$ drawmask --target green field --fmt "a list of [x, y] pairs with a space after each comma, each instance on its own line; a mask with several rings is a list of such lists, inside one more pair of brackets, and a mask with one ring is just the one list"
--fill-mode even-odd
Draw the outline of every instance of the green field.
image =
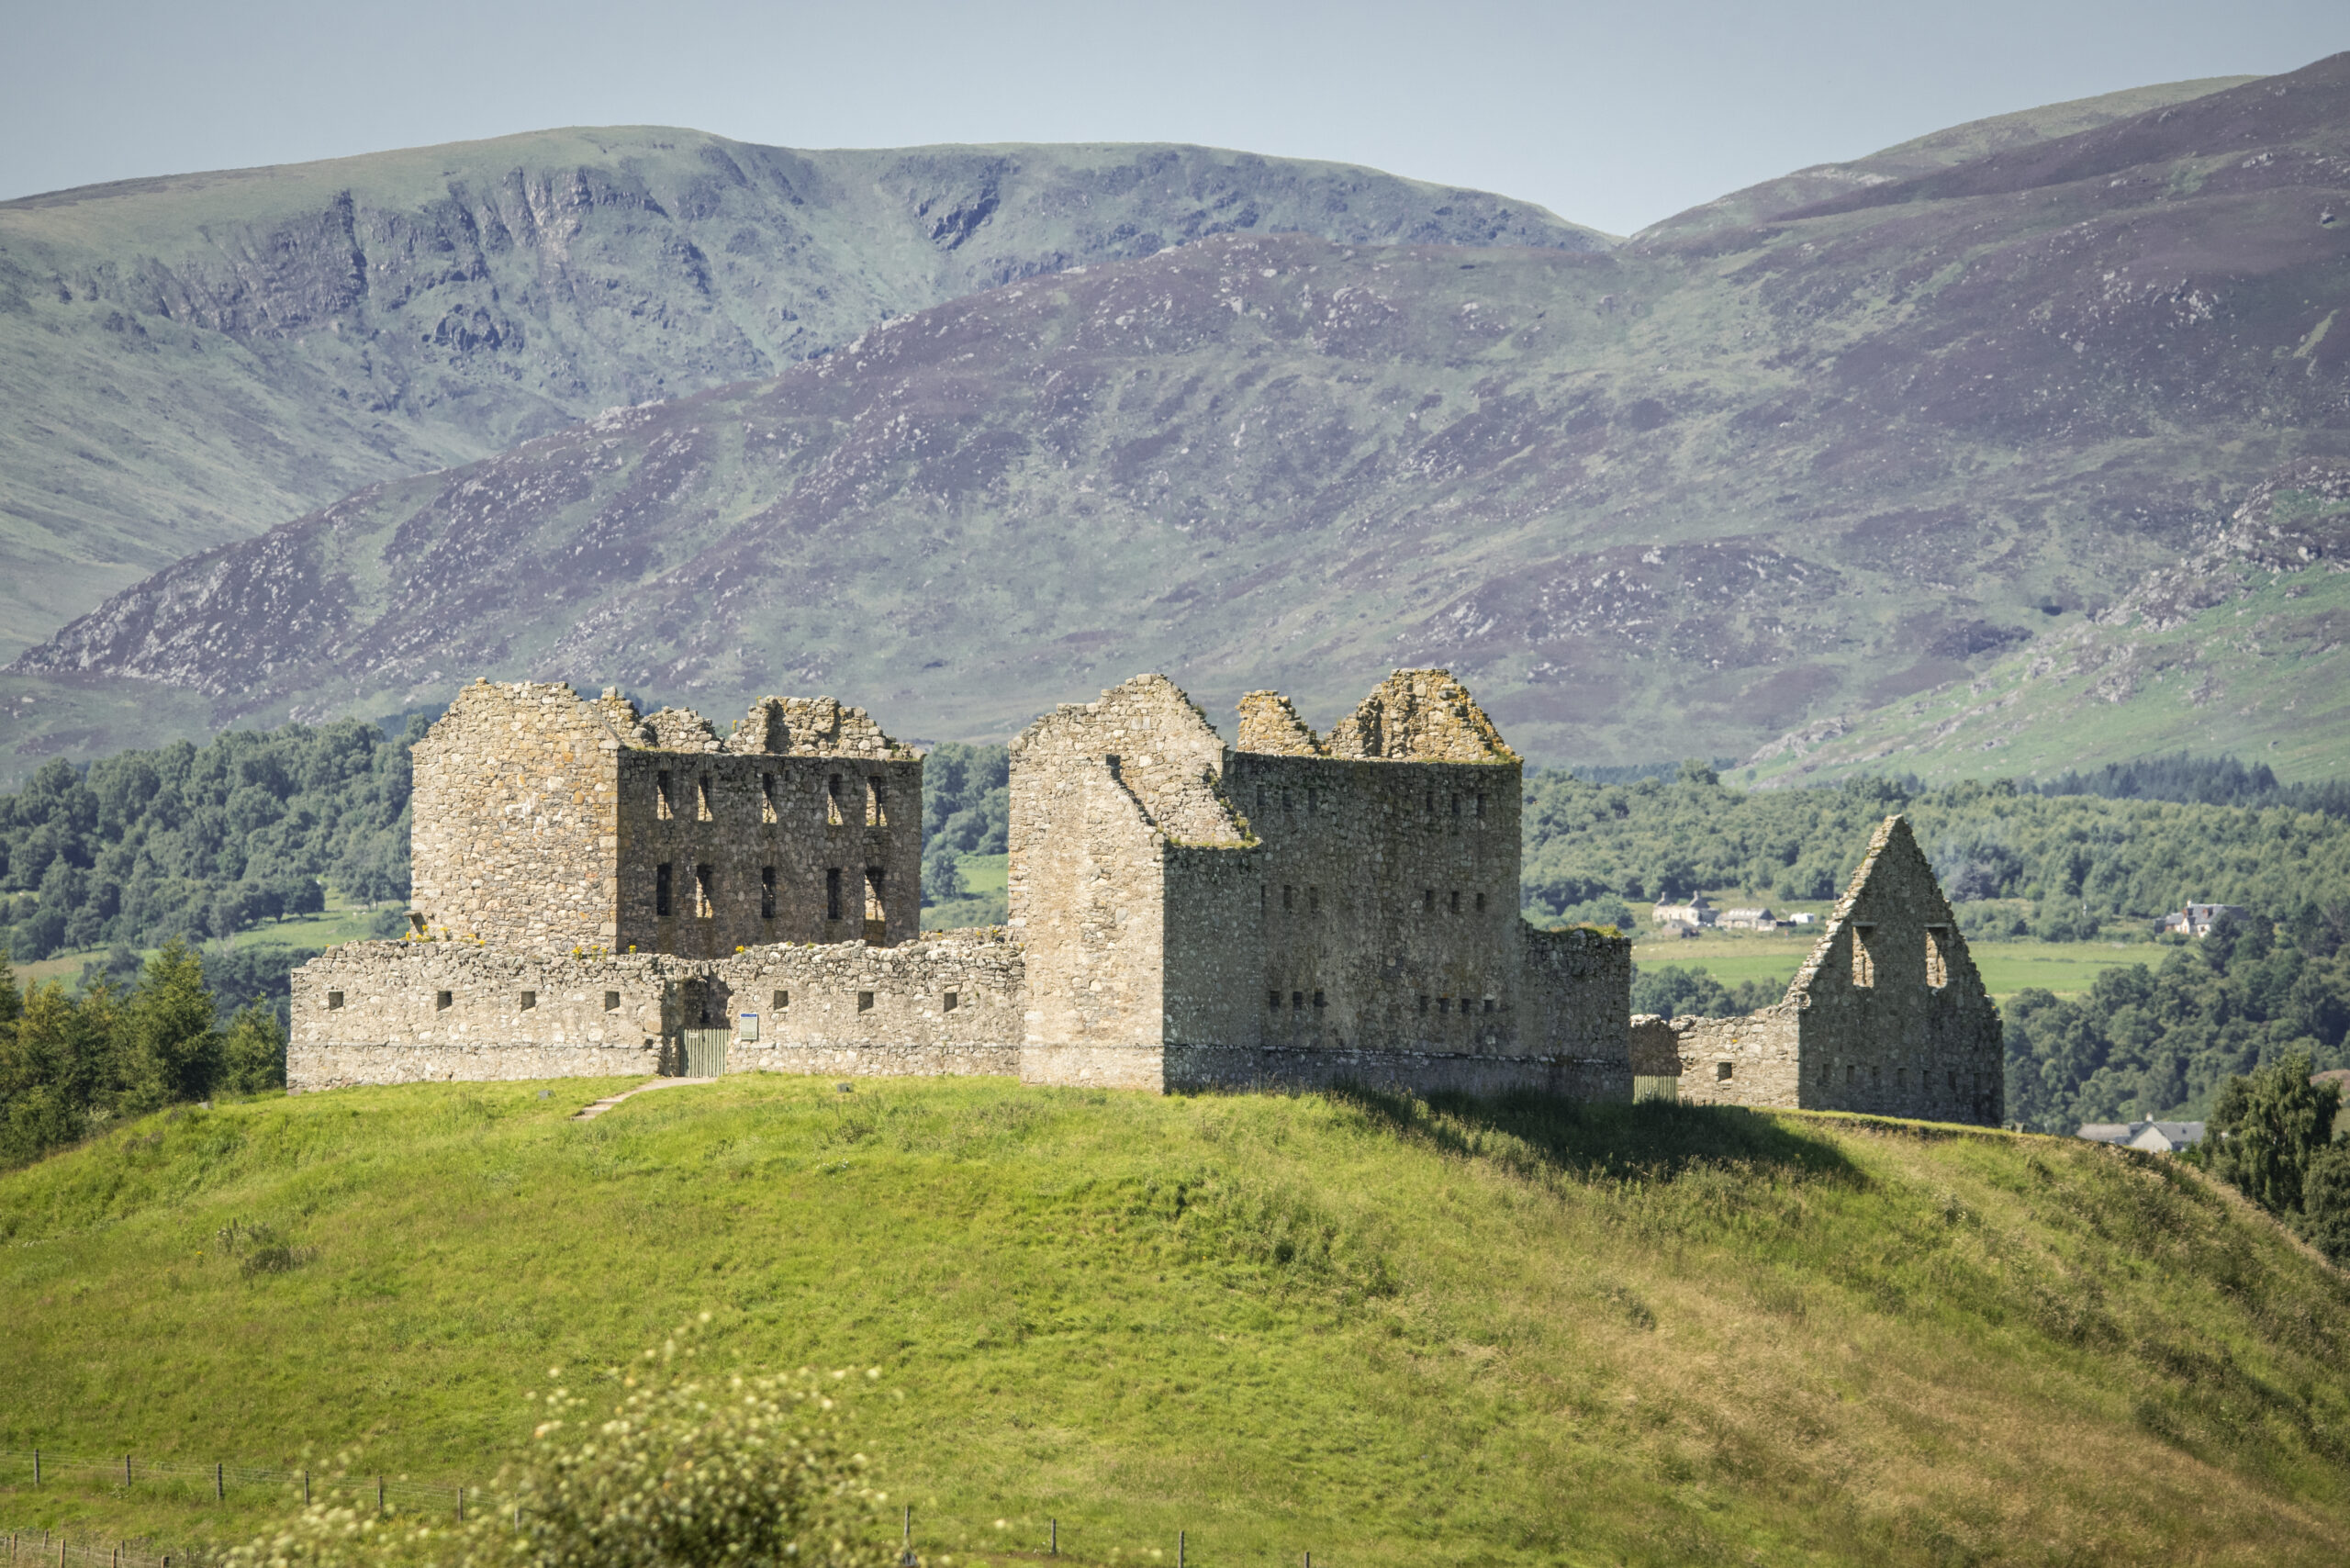
[[[864, 1081], [748, 1077], [636, 1099], [589, 1124], [568, 1114], [615, 1083], [440, 1085], [352, 1091], [169, 1113], [0, 1180], [0, 1307], [11, 1350], [0, 1450], [286, 1466], [358, 1445], [363, 1473], [481, 1484], [526, 1432], [552, 1365], [575, 1387], [703, 1312], [703, 1363], [877, 1367], [858, 1435], [933, 1561], [999, 1562], [1059, 1519], [1063, 1554], [1077, 1562], [1169, 1561], [1181, 1529], [1192, 1562], [1475, 1563], [2333, 1562], [2350, 1519], [2350, 1284], [2246, 1206], [2177, 1164], [2068, 1141], [1995, 1134], [1932, 1137], [1845, 1119], [1708, 1110], [1265, 1096], [1176, 1098], [1024, 1088], [1002, 1080]], [[252, 1530], [274, 1504], [266, 1491], [135, 1484], [85, 1471], [0, 1484], [0, 1523], [199, 1541]], [[220, 1244], [230, 1222], [274, 1226], [307, 1262], [249, 1278]]]
[[[371, 918], [381, 907], [356, 906], [330, 890], [325, 911], [318, 914], [267, 920], [227, 938], [229, 946], [239, 948], [261, 946], [293, 947], [324, 947], [369, 936]], [[105, 958], [107, 949], [96, 948], [51, 955], [47, 958], [13, 966], [19, 984], [60, 980], [70, 986], [78, 980], [86, 964]], [[142, 960], [154, 955], [154, 947], [140, 951]]]
[[[2001, 942], [1973, 942], [1967, 946], [1992, 994], [2002, 1001], [2025, 989], [2040, 987], [2065, 996], [2084, 993], [2104, 969], [2133, 964], [2159, 966], [2169, 950], [2151, 944]], [[1774, 935], [1712, 936], [1679, 941], [1642, 941], [1634, 946], [1635, 963], [1646, 967], [1671, 965], [1703, 969], [1726, 984], [1757, 979], [1782, 985], [1791, 980], [1812, 948], [1816, 935], [1790, 941]]]

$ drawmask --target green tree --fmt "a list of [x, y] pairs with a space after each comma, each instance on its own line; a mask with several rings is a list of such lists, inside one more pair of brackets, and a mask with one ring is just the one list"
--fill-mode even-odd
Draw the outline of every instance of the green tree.
[[122, 1109], [139, 1113], [172, 1103], [199, 1099], [209, 1092], [220, 1070], [222, 1039], [215, 1027], [214, 1003], [197, 954], [174, 938], [149, 960], [123, 1014], [123, 1048], [118, 1053], [126, 1077]]
[[2232, 1079], [2221, 1092], [2209, 1125], [2211, 1168], [2273, 1213], [2289, 1216], [2302, 1212], [2305, 1178], [2316, 1155], [2329, 1143], [2340, 1092], [2335, 1083], [2311, 1084], [2312, 1060], [2305, 1051], [2292, 1051], [2279, 1060], [2247, 1076]]
[[255, 1093], [285, 1086], [287, 1035], [274, 1007], [256, 997], [234, 1016], [222, 1045], [220, 1087], [231, 1092]]
[[2350, 1264], [2350, 1142], [2335, 1140], [2315, 1153], [2303, 1175], [2301, 1232], [2309, 1241], [2338, 1264]]

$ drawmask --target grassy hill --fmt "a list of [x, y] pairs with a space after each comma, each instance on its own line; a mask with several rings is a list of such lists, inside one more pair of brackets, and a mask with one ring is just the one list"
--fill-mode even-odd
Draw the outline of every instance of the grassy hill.
[[[587, 1125], [566, 1118], [610, 1083], [412, 1086], [180, 1111], [0, 1179], [0, 1306], [12, 1347], [0, 1448], [255, 1464], [364, 1444], [364, 1469], [438, 1480], [484, 1479], [532, 1421], [522, 1397], [560, 1364], [573, 1387], [699, 1314], [710, 1362], [876, 1366], [883, 1377], [858, 1403], [862, 1442], [930, 1550], [979, 1562], [1039, 1543], [1052, 1517], [1074, 1562], [1169, 1562], [1179, 1528], [1193, 1562], [2326, 1562], [2350, 1527], [2350, 1285], [2266, 1220], [2177, 1164], [2055, 1139], [1907, 1133], [1844, 1119], [1528, 1102], [1443, 1107], [1376, 1098], [1148, 1098], [971, 1081], [831, 1082], [760, 1077], [641, 1097]], [[58, 1480], [0, 1488], [11, 1527], [82, 1521], [185, 1541], [252, 1529], [267, 1499]], [[310, 1261], [247, 1277], [216, 1238], [229, 1223], [272, 1225]]]
[[0, 649], [11, 654], [112, 592], [183, 556], [254, 533], [368, 484], [479, 458], [603, 409], [777, 372], [895, 315], [1069, 263], [1139, 256], [1210, 233], [1300, 231], [1344, 241], [1604, 247], [1607, 239], [1526, 204], [1335, 164], [1175, 145], [978, 146], [811, 152], [745, 144], [692, 130], [635, 127], [573, 129], [301, 164], [118, 182], [0, 203]]

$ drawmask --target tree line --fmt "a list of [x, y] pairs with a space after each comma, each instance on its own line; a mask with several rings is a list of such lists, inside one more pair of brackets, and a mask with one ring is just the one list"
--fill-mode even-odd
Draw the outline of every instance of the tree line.
[[82, 1139], [115, 1120], [225, 1092], [255, 1092], [284, 1086], [287, 1033], [275, 1008], [259, 1000], [241, 1009], [223, 1027], [197, 955], [174, 939], [144, 963], [134, 983], [125, 990], [103, 973], [77, 993], [55, 980], [18, 988], [12, 966], [0, 955], [0, 1168], [15, 1167]]

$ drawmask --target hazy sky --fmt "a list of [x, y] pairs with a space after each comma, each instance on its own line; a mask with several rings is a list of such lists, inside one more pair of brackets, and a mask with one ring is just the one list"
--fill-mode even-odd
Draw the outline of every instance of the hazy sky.
[[1182, 140], [1365, 163], [1403, 174], [1494, 189], [1619, 234], [1731, 189], [1809, 163], [1846, 158], [1966, 119], [2163, 80], [2289, 70], [2350, 45], [2350, 7], [2341, 0], [1939, 0], [1530, 4], [1504, 0], [1355, 5], [874, 0], [856, 5], [677, 0], [656, 6], [595, 1], [398, 0], [375, 5], [279, 0], [0, 0], [0, 34], [9, 51], [0, 105], [0, 197], [138, 175], [304, 160], [576, 124], [669, 124], [801, 148], [1014, 140]]

